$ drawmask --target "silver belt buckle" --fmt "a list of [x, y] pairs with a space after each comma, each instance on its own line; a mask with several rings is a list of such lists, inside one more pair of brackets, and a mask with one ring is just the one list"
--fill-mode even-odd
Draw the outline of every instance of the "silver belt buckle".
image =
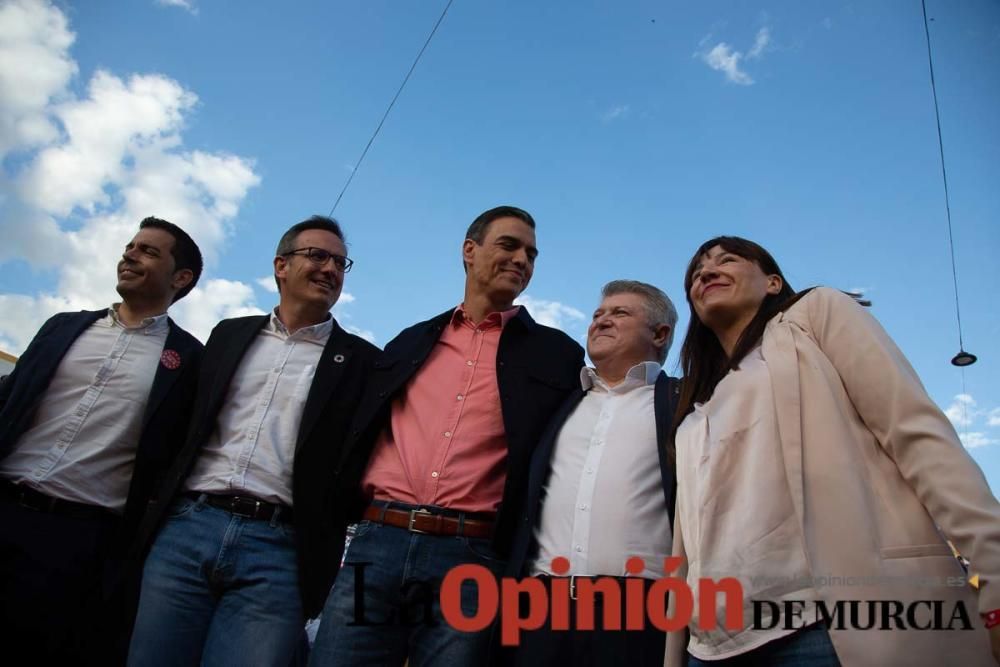
[[571, 575], [569, 585], [569, 597], [573, 600], [577, 600], [576, 587], [576, 583], [578, 578], [577, 575]]
[[[254, 519], [258, 517], [259, 511], [261, 507], [261, 501], [253, 497], [239, 496], [233, 496], [230, 505], [230, 512], [238, 516]], [[253, 510], [245, 509], [240, 505], [246, 506], [252, 504]]]
[[407, 528], [409, 532], [420, 534], [430, 534], [426, 531], [420, 530], [415, 528], [416, 515], [419, 514], [431, 515], [432, 513], [422, 508], [417, 509], [411, 509], [409, 513], [409, 519]]

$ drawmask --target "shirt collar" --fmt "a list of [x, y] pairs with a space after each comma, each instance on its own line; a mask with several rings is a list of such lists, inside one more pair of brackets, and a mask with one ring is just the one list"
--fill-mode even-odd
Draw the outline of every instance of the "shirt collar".
[[662, 369], [659, 363], [651, 361], [643, 361], [629, 369], [622, 383], [612, 388], [607, 385], [600, 377], [595, 369], [585, 366], [580, 373], [580, 380], [583, 391], [588, 391], [596, 386], [606, 391], [615, 391], [621, 393], [636, 387], [654, 385]]
[[271, 312], [268, 322], [264, 328], [269, 331], [280, 335], [287, 338], [293, 337], [297, 339], [321, 342], [326, 340], [332, 332], [333, 322], [333, 316], [328, 312], [326, 319], [319, 323], [298, 329], [292, 334], [289, 333], [287, 328], [280, 319], [278, 315], [278, 309], [276, 306]]
[[132, 331], [142, 330], [146, 334], [154, 334], [166, 330], [168, 326], [168, 316], [166, 312], [156, 316], [144, 318], [138, 325], [132, 326], [128, 326], [120, 320], [118, 312], [121, 302], [116, 302], [111, 305], [108, 310], [108, 315], [112, 326], [118, 326], [124, 329]]
[[498, 324], [501, 329], [520, 311], [520, 306], [515, 306], [503, 311], [490, 313], [481, 323], [477, 324], [472, 322], [468, 317], [464, 309], [464, 303], [456, 307], [449, 322], [454, 326], [465, 324], [474, 328], [478, 327], [483, 328], [495, 328]]

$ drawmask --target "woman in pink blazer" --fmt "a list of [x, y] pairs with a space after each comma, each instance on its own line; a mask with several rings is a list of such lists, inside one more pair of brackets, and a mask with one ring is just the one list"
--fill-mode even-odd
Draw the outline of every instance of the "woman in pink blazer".
[[[771, 255], [756, 243], [734, 237], [719, 237], [702, 244], [690, 262], [684, 279], [691, 319], [680, 356], [685, 376], [673, 444], [679, 481], [673, 552], [687, 563], [681, 573], [695, 593], [688, 633], [670, 633], [667, 645], [667, 665], [682, 665], [687, 652], [691, 665], [996, 665], [1000, 634], [1000, 508], [983, 475], [962, 446], [950, 422], [932, 402], [906, 359], [874, 318], [848, 295], [825, 287], [794, 293]], [[742, 618], [725, 628], [727, 604], [702, 614], [697, 582], [735, 577], [742, 586]], [[980, 577], [976, 591], [944, 540], [950, 538]]]

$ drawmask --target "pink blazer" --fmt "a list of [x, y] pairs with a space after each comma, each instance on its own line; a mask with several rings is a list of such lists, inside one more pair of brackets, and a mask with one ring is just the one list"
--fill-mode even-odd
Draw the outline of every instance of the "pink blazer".
[[[946, 626], [956, 603], [964, 604], [974, 630], [830, 630], [831, 639], [842, 665], [994, 665], [988, 638], [978, 613], [1000, 608], [1000, 507], [981, 471], [962, 446], [951, 423], [929, 397], [913, 369], [877, 321], [849, 297], [834, 289], [817, 288], [767, 324], [761, 348], [771, 375], [785, 470], [813, 577], [839, 578], [842, 583], [817, 585], [815, 590], [831, 610], [838, 600], [898, 600], [905, 605], [918, 600], [942, 600]], [[944, 540], [942, 533], [972, 562], [972, 571], [980, 575], [980, 591], [957, 583], [964, 574]], [[666, 665], [681, 665], [686, 647], [684, 633], [670, 633], [667, 640]], [[674, 554], [684, 556], [684, 542], [679, 523], [675, 521]]]

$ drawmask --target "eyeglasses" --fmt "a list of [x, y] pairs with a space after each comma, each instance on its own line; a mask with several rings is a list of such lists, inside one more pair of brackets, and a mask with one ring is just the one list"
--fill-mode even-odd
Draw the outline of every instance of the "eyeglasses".
[[284, 253], [283, 256], [301, 254], [305, 256], [312, 262], [318, 266], [324, 266], [331, 258], [335, 267], [339, 272], [346, 273], [350, 271], [354, 263], [352, 259], [338, 254], [331, 253], [323, 249], [314, 247], [306, 247]]

